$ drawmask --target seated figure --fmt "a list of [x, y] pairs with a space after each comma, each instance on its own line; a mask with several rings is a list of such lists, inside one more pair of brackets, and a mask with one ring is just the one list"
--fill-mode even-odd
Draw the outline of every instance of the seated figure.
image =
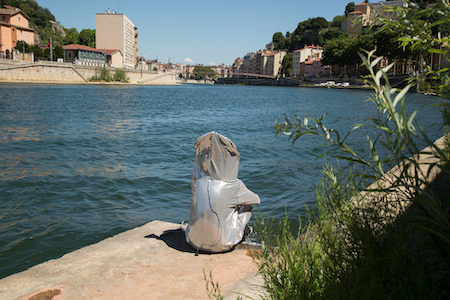
[[222, 252], [229, 250], [243, 239], [245, 227], [252, 215], [252, 205], [257, 205], [261, 202], [259, 196], [248, 189], [242, 181], [237, 179], [239, 167], [240, 154], [234, 143], [227, 138], [215, 132], [209, 132], [198, 139], [195, 144], [196, 156], [193, 169], [191, 186], [192, 190], [190, 218], [185, 233], [187, 242], [193, 246], [197, 251]]

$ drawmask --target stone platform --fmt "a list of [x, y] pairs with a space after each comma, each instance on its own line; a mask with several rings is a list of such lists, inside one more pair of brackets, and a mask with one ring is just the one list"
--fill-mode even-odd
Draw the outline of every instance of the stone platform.
[[42, 300], [75, 299], [208, 299], [205, 277], [209, 280], [211, 273], [215, 283], [219, 284], [221, 295], [226, 299], [235, 299], [240, 296], [244, 299], [261, 299], [263, 279], [257, 274], [257, 266], [252, 256], [257, 250], [246, 244], [238, 245], [233, 251], [219, 254], [200, 254], [195, 257], [195, 250], [185, 242], [184, 233], [179, 224], [157, 221], [153, 221], [142, 226], [119, 234], [94, 244], [69, 253], [59, 258], [42, 263], [22, 272], [0, 279], [0, 299]]

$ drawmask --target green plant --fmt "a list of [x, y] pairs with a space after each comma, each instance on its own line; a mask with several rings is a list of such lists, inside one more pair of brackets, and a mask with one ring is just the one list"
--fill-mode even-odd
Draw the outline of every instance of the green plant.
[[[286, 115], [283, 123], [276, 123], [277, 134], [284, 133], [295, 143], [297, 139], [309, 135], [319, 136], [336, 149], [336, 164], [324, 168], [322, 182], [316, 186], [317, 198], [316, 208], [308, 210], [310, 218], [294, 234], [287, 220], [280, 222], [277, 230], [270, 220], [262, 217], [256, 229], [261, 238], [262, 254], [259, 259], [260, 269], [271, 299], [441, 299], [450, 298], [450, 200], [448, 188], [450, 172], [448, 160], [449, 136], [445, 133], [443, 149], [432, 142], [415, 118], [419, 111], [415, 111], [410, 115], [406, 114], [404, 96], [414, 85], [414, 81], [402, 90], [391, 88], [387, 75], [394, 63], [382, 68], [377, 66], [382, 57], [375, 57], [373, 51], [360, 56], [369, 73], [365, 81], [374, 92], [370, 100], [374, 104], [375, 115], [363, 124], [355, 125], [349, 134], [355, 134], [361, 126], [372, 126], [376, 134], [367, 138], [369, 155], [361, 155], [345, 142], [347, 138], [325, 124], [326, 115], [316, 118], [296, 116], [292, 122]], [[404, 47], [442, 54], [444, 59], [449, 52], [445, 47], [450, 40], [439, 33], [449, 33], [450, 11], [448, 0], [439, 0], [437, 5], [419, 11], [413, 2], [398, 21], [385, 21], [390, 28], [401, 27], [399, 39]], [[421, 86], [449, 99], [448, 87], [450, 69], [445, 65], [436, 70], [429, 68], [423, 77], [413, 76]], [[441, 98], [443, 128], [447, 130], [450, 123], [449, 103]], [[423, 145], [428, 146], [425, 150], [420, 151]], [[419, 24], [427, 29], [416, 28]]]
[[99, 75], [100, 80], [103, 80], [109, 82], [113, 80], [113, 76], [112, 78], [110, 71], [105, 67], [103, 67], [100, 72], [100, 77]]
[[114, 75], [114, 81], [119, 81], [128, 82], [128, 77], [126, 75], [125, 71], [121, 69], [116, 69]]
[[209, 299], [213, 299], [222, 300], [223, 298], [220, 291], [219, 284], [214, 282], [212, 275], [212, 272], [209, 273], [209, 279], [207, 276], [205, 272], [205, 270], [203, 270], [204, 279], [206, 283], [206, 288], [207, 294]]
[[[317, 195], [317, 208], [309, 211], [310, 220], [299, 228], [297, 234], [292, 234], [286, 219], [280, 226], [277, 235], [271, 234], [270, 222], [263, 218], [258, 230], [262, 240], [263, 249], [260, 261], [260, 270], [264, 277], [267, 289], [272, 299], [323, 299], [334, 298], [395, 299], [412, 298], [416, 299], [449, 297], [450, 291], [450, 225], [448, 193], [438, 193], [440, 188], [449, 184], [445, 176], [437, 188], [429, 181], [434, 169], [444, 175], [449, 173], [448, 167], [442, 163], [446, 158], [444, 151], [435, 145], [415, 121], [416, 111], [410, 115], [406, 114], [404, 96], [412, 86], [410, 85], [400, 91], [389, 86], [387, 75], [393, 64], [375, 71], [382, 57], [374, 57], [374, 52], [368, 52], [360, 57], [370, 73], [368, 83], [374, 91], [371, 100], [375, 106], [376, 115], [363, 124], [355, 125], [351, 133], [363, 126], [371, 126], [378, 132], [374, 138], [367, 137], [370, 155], [365, 157], [357, 153], [336, 130], [327, 127], [324, 122], [326, 115], [318, 119], [297, 117], [293, 122], [286, 116], [284, 122], [276, 124], [277, 134], [284, 133], [294, 142], [305, 135], [319, 136], [338, 149], [336, 159], [346, 165], [329, 166], [323, 170], [324, 177], [322, 183], [316, 187]], [[424, 162], [419, 158], [426, 154], [435, 159], [430, 162]], [[419, 143], [429, 145], [428, 151], [419, 151]]]

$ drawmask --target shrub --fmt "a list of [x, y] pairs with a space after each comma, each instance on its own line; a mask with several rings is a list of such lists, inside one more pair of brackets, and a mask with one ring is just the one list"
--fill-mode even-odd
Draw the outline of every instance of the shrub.
[[[273, 234], [274, 228], [269, 220], [262, 218], [257, 230], [262, 240], [262, 254], [259, 261], [266, 288], [272, 299], [343, 299], [353, 298], [376, 299], [417, 299], [450, 297], [450, 218], [448, 212], [450, 208], [448, 193], [439, 193], [440, 187], [449, 185], [449, 180], [445, 175], [450, 173], [447, 164], [440, 163], [447, 161], [446, 153], [431, 142], [418, 123], [414, 127], [416, 112], [409, 116], [405, 112], [404, 96], [411, 86], [398, 91], [389, 85], [387, 74], [392, 65], [378, 71], [374, 71], [381, 58], [373, 58], [373, 52], [368, 52], [366, 56], [360, 56], [370, 72], [372, 81], [366, 81], [374, 90], [372, 101], [375, 107], [376, 117], [369, 119], [368, 124], [356, 125], [354, 130], [362, 126], [372, 126], [379, 132], [374, 140], [367, 137], [370, 157], [364, 158], [351, 148], [336, 130], [327, 128], [324, 123], [325, 115], [318, 119], [297, 117], [293, 122], [286, 116], [284, 123], [276, 123], [277, 133], [285, 133], [294, 141], [305, 135], [317, 135], [339, 148], [337, 159], [350, 164], [344, 168], [327, 166], [323, 172], [324, 176], [321, 184], [316, 186], [317, 196], [317, 208], [309, 211], [311, 221], [301, 226], [294, 235], [286, 220], [280, 223], [277, 234]], [[437, 188], [428, 180], [430, 173], [424, 167], [439, 169], [444, 176]], [[417, 158], [425, 154], [434, 156], [437, 162], [423, 163]], [[427, 144], [433, 151], [419, 153], [418, 142]], [[398, 173], [385, 172], [395, 166]], [[386, 85], [380, 84], [383, 77]], [[375, 184], [368, 186], [375, 179]]]
[[117, 81], [128, 82], [128, 77], [126, 75], [125, 71], [121, 69], [116, 69], [114, 75], [114, 81]]
[[103, 80], [109, 82], [113, 80], [113, 79], [109, 70], [105, 67], [103, 67], [100, 72], [100, 77], [99, 75], [100, 80]]

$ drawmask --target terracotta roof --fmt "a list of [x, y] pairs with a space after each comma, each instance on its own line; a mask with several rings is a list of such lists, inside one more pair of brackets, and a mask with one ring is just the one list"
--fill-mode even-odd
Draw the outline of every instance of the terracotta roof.
[[81, 50], [94, 52], [101, 53], [105, 52], [107, 56], [108, 55], [111, 55], [117, 52], [122, 52], [118, 49], [96, 49], [88, 46], [76, 44], [70, 44], [68, 45], [64, 45], [63, 48], [65, 50]]
[[12, 7], [10, 6], [4, 5], [5, 8], [0, 8], [0, 15], [8, 15], [12, 16], [17, 14], [20, 13], [28, 20], [31, 18], [24, 12], [21, 9]]
[[111, 55], [118, 51], [121, 52], [119, 49], [105, 49], [106, 55]]
[[323, 50], [323, 47], [322, 46], [314, 45], [305, 45], [304, 48], [299, 49], [292, 51], [295, 52], [299, 52], [306, 49], [310, 49]]
[[75, 44], [70, 44], [68, 45], [64, 45], [63, 48], [65, 50], [82, 50], [94, 52], [103, 52], [103, 50], [93, 48], [88, 46]]

